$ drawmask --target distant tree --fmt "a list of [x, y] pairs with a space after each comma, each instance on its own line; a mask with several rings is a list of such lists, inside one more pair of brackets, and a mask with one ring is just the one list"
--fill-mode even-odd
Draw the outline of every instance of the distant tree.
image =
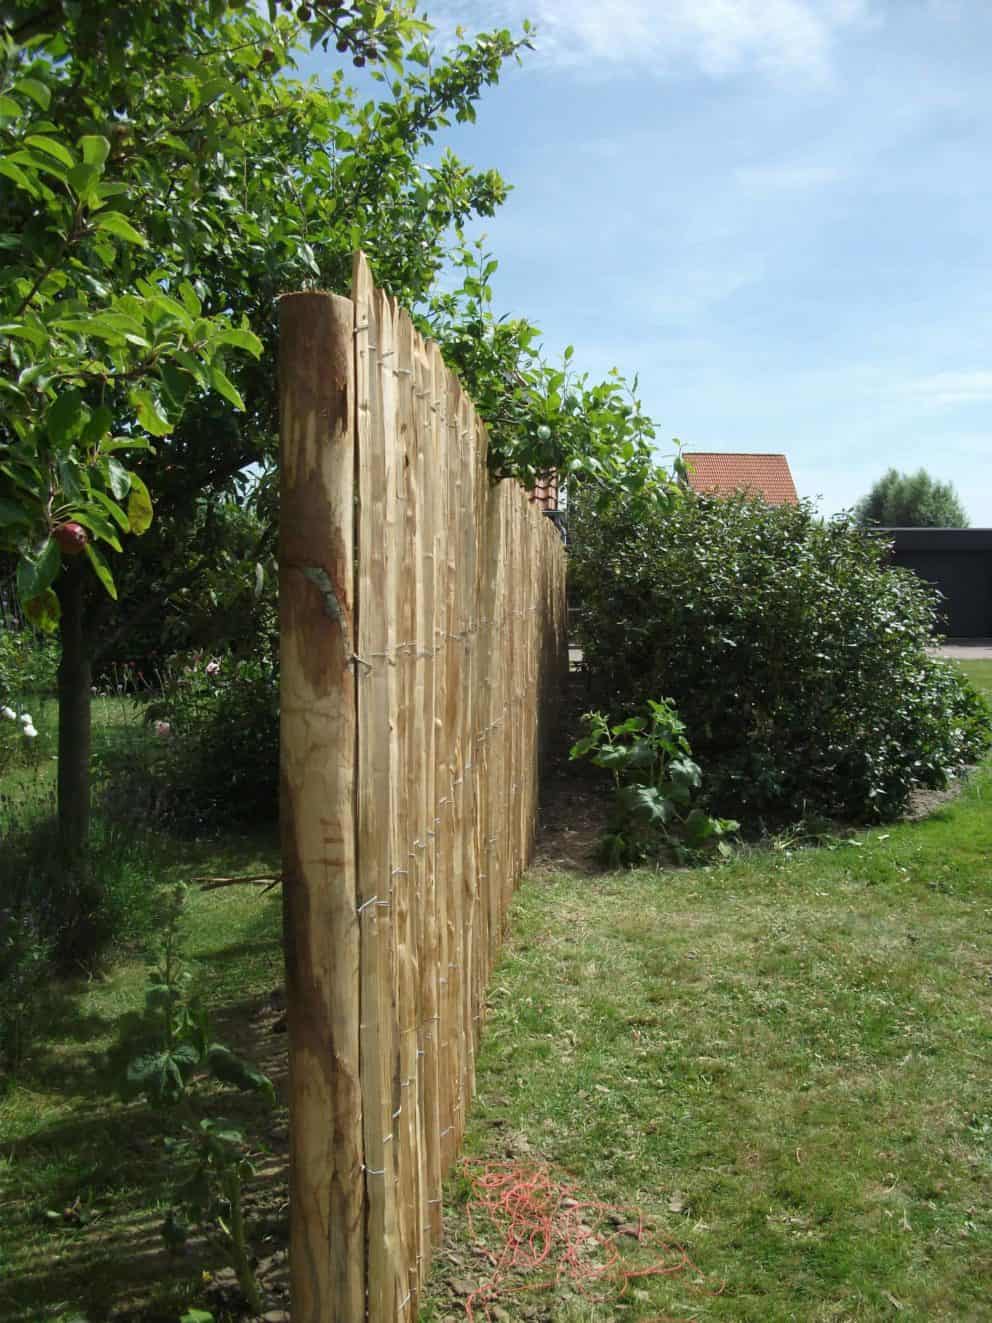
[[862, 527], [948, 527], [963, 528], [968, 526], [968, 518], [952, 485], [935, 480], [922, 468], [914, 474], [902, 474], [892, 467], [856, 506], [856, 520]]

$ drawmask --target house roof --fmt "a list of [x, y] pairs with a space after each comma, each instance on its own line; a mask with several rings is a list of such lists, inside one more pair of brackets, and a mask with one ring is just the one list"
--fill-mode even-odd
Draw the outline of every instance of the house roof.
[[784, 454], [750, 453], [683, 452], [682, 458], [686, 461], [690, 487], [696, 492], [730, 496], [738, 490], [761, 496], [771, 505], [798, 504], [798, 497], [787, 459]]

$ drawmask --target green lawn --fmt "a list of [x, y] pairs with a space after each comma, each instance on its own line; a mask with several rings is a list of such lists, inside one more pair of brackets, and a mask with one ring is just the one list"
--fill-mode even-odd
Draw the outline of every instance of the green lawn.
[[[46, 1008], [47, 1036], [0, 1100], [0, 1319], [30, 1323], [71, 1317], [80, 1309], [89, 1323], [111, 1317], [110, 1310], [140, 1301], [144, 1318], [176, 1323], [185, 1305], [204, 1299], [203, 1268], [223, 1266], [226, 1258], [215, 1246], [199, 1246], [191, 1259], [164, 1254], [159, 1231], [177, 1177], [155, 1141], [156, 1123], [144, 1104], [121, 1104], [106, 1057], [121, 1015], [143, 1004], [145, 962], [135, 958], [117, 961], [105, 977], [60, 987]], [[263, 1015], [271, 991], [283, 984], [279, 889], [263, 894], [250, 885], [206, 892], [193, 891], [186, 929], [196, 988], [215, 1013], [223, 1040], [252, 1056], [280, 1082], [286, 1038], [270, 1035], [272, 1016]], [[277, 843], [269, 836], [163, 848], [162, 881], [279, 869]], [[245, 1119], [263, 1174], [255, 1192], [257, 1244], [272, 1233], [264, 1185], [276, 1180], [277, 1207], [284, 1205], [284, 1114], [269, 1115], [254, 1098], [226, 1100], [221, 1114]]]
[[[501, 1292], [502, 1317], [588, 1323], [618, 1319], [825, 1320], [992, 1320], [992, 770], [976, 774], [963, 795], [921, 822], [876, 829], [811, 850], [783, 840], [714, 869], [598, 875], [552, 872], [531, 876], [521, 888], [512, 911], [511, 936], [495, 978], [465, 1152], [475, 1158], [541, 1163], [588, 1199], [640, 1207], [658, 1232], [684, 1246], [701, 1272], [637, 1280], [629, 1293], [596, 1306], [564, 1283], [551, 1293]], [[466, 1181], [449, 1183], [450, 1256], [438, 1261], [424, 1323], [462, 1315], [465, 1276], [478, 1287], [490, 1273], [478, 1243], [497, 1253], [503, 1245], [477, 1216], [471, 1233], [463, 1213]], [[967, 664], [973, 679], [992, 689], [992, 662]]]
[[[466, 1152], [473, 1157], [541, 1163], [589, 1198], [640, 1207], [657, 1232], [685, 1246], [700, 1272], [637, 1280], [625, 1296], [590, 1303], [570, 1288], [503, 1295], [495, 1319], [596, 1323], [618, 1320], [991, 1320], [992, 1240], [992, 772], [987, 768], [925, 821], [877, 829], [808, 850], [786, 837], [717, 868], [619, 874], [535, 871], [523, 882], [513, 908], [510, 938], [494, 978]], [[209, 1304], [207, 1271], [225, 1261], [215, 1246], [200, 1246], [189, 1259], [164, 1255], [157, 1232], [176, 1176], [158, 1150], [148, 1109], [118, 1103], [105, 1058], [119, 1016], [141, 1002], [145, 970], [139, 958], [127, 958], [100, 979], [52, 990], [45, 1041], [0, 1100], [0, 1318], [16, 1323], [117, 1317], [175, 1323], [189, 1303]], [[283, 1037], [272, 1035], [267, 996], [281, 981], [279, 893], [234, 887], [194, 895], [188, 928], [197, 982], [233, 1044], [252, 1053], [281, 1080]], [[485, 1245], [497, 1246], [483, 1221], [468, 1231], [463, 1178], [448, 1183], [448, 1248], [437, 1260], [424, 1323], [464, 1317], [465, 1285], [486, 1281]], [[247, 1114], [261, 1168], [248, 1210], [263, 1254], [282, 1244], [285, 1222], [285, 1114], [269, 1117], [250, 1105]], [[162, 849], [161, 880], [276, 868], [275, 841], [241, 838]], [[992, 663], [969, 663], [971, 677], [992, 692]]]

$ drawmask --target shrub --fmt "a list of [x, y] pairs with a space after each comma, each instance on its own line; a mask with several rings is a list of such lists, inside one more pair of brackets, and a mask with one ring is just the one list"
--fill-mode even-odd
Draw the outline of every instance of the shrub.
[[55, 640], [40, 634], [28, 627], [5, 626], [0, 621], [0, 702], [10, 704], [12, 700], [22, 701], [39, 696], [49, 696], [55, 693], [59, 656], [58, 644]]
[[174, 662], [163, 677], [161, 694], [145, 708], [146, 734], [141, 742], [130, 741], [104, 754], [101, 770], [104, 804], [116, 817], [130, 812], [151, 817], [181, 834], [195, 834], [239, 824], [274, 822], [278, 814], [278, 744], [279, 710], [278, 673], [274, 663], [266, 658], [208, 658], [198, 655]]
[[675, 508], [630, 519], [618, 507], [599, 517], [573, 510], [572, 588], [580, 608], [577, 625], [593, 698], [617, 713], [662, 692], [671, 695], [692, 734], [696, 754], [707, 767], [708, 800], [715, 811], [745, 812], [749, 817], [794, 818], [813, 812], [858, 819], [886, 818], [900, 814], [914, 785], [943, 786], [954, 769], [977, 758], [990, 742], [989, 708], [955, 669], [927, 654], [935, 623], [936, 593], [911, 573], [888, 567], [886, 544], [857, 530], [846, 517], [821, 521], [809, 505], [773, 507], [747, 498], [717, 499], [687, 494]]
[[587, 732], [570, 750], [570, 758], [588, 757], [594, 764], [611, 772], [615, 790], [614, 805], [599, 847], [602, 860], [612, 867], [634, 864], [670, 853], [681, 862], [689, 862], [714, 846], [720, 854], [730, 854], [725, 836], [739, 828], [736, 820], [713, 818], [695, 804], [702, 782], [702, 771], [693, 760], [683, 724], [669, 701], [649, 701], [644, 715], [634, 715], [612, 726], [600, 712], [586, 713], [582, 720]]
[[67, 869], [53, 843], [57, 836], [53, 799], [30, 788], [0, 793], [0, 973], [0, 1061], [15, 1067], [23, 1056], [44, 1011], [45, 995], [54, 976], [93, 969], [112, 947], [141, 941], [154, 926], [159, 877], [152, 840], [132, 824], [113, 823], [100, 813], [92, 821], [85, 870]]

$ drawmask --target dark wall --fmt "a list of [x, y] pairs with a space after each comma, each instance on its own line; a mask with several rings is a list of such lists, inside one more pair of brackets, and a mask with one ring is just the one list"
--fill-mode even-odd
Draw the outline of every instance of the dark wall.
[[878, 530], [880, 535], [893, 542], [893, 564], [912, 570], [936, 586], [943, 597], [942, 629], [948, 636], [965, 638], [992, 637], [992, 529], [956, 529], [899, 528]]

